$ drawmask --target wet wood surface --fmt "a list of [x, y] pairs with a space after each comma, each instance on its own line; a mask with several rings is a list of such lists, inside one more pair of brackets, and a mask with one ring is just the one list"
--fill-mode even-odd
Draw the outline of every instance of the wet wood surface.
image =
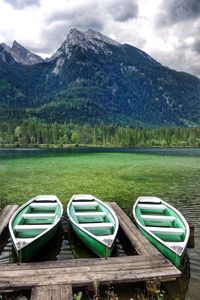
[[12, 216], [17, 209], [18, 207], [18, 205], [7, 205], [0, 213], [0, 236], [7, 227]]
[[70, 285], [59, 285], [53, 284], [55, 285], [47, 285], [37, 286], [33, 288], [31, 292], [31, 296], [30, 300], [39, 300], [50, 299], [55, 300], [53, 299], [60, 300], [71, 300], [73, 299], [72, 290], [72, 286]]

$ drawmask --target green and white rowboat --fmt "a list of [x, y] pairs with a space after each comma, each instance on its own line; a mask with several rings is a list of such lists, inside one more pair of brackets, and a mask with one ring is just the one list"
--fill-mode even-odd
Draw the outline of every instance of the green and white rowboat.
[[114, 211], [107, 205], [100, 200], [95, 197], [91, 195], [74, 195], [68, 203], [67, 212], [70, 222], [74, 230], [77, 235], [90, 250], [94, 252], [97, 256], [106, 258], [110, 257], [114, 243], [118, 230], [119, 224], [118, 219]]
[[186, 251], [188, 241], [190, 232], [189, 226], [187, 222], [181, 213], [175, 208], [169, 204], [159, 198], [155, 197], [150, 197], [147, 196], [143, 197], [139, 197], [135, 203], [133, 207], [133, 215], [138, 227], [145, 237], [147, 237], [152, 244], [178, 268], [181, 268], [182, 263], [184, 255]]
[[61, 203], [57, 197], [53, 195], [39, 195], [32, 199], [27, 202], [18, 209], [12, 217], [9, 223], [9, 229], [14, 246], [20, 262], [25, 262], [30, 261], [33, 256], [52, 238], [56, 231], [60, 220], [63, 213], [63, 208]]

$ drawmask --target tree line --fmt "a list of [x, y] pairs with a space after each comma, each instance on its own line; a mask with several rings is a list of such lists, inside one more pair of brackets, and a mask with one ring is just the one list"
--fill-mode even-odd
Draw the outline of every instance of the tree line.
[[30, 122], [26, 121], [21, 123], [12, 123], [2, 122], [0, 125], [0, 145], [25, 146], [54, 145], [61, 146], [69, 144], [77, 145], [89, 145], [109, 147], [149, 147], [158, 146], [165, 147], [169, 146], [180, 147], [200, 147], [200, 127], [188, 128], [170, 127], [150, 128], [134, 127], [136, 128], [122, 127], [115, 125], [98, 125], [94, 126], [86, 124], [87, 125], [63, 124], [54, 123], [52, 124], [42, 124], [35, 122]]

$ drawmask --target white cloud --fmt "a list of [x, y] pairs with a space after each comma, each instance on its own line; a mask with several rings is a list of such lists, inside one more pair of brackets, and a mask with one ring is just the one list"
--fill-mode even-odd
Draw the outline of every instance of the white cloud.
[[[65, 39], [68, 32], [71, 28], [76, 27], [83, 31], [92, 28], [122, 43], [128, 43], [145, 51], [155, 59], [163, 64], [178, 70], [186, 71], [200, 76], [200, 41], [199, 37], [200, 25], [200, 17], [198, 13], [200, 6], [197, 0], [105, 0], [98, 1], [94, 0], [58, 0], [54, 1], [44, 0], [2, 0], [0, 3], [0, 42], [4, 42], [11, 46], [13, 40], [16, 40], [30, 50], [44, 57], [49, 56], [58, 49]], [[167, 22], [161, 18], [167, 18]]]

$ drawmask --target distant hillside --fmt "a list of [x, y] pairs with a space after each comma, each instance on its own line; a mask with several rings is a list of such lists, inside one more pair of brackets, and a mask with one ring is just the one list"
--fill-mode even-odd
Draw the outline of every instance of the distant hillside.
[[0, 121], [20, 121], [34, 118], [46, 122], [56, 122], [60, 123], [69, 122], [79, 124], [88, 123], [92, 124], [113, 123], [121, 125], [177, 125], [188, 126], [200, 124], [200, 80], [189, 74], [175, 71], [163, 66], [144, 52], [132, 46], [126, 44], [122, 45], [93, 30], [82, 32], [76, 29], [72, 29], [61, 46], [51, 58], [45, 61], [30, 52], [15, 42], [12, 48], [0, 43]]

